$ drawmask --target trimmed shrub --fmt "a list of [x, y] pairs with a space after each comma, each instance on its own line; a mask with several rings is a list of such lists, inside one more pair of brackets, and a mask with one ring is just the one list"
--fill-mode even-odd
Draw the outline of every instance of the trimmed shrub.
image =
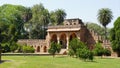
[[90, 49], [85, 48], [81, 49], [80, 47], [78, 50], [77, 48], [77, 58], [79, 58], [85, 61], [87, 60], [91, 60], [92, 62], [93, 58], [93, 54], [92, 51], [88, 50]]
[[35, 49], [33, 47], [25, 45], [23, 45], [22, 48], [22, 52], [25, 53], [34, 53]]

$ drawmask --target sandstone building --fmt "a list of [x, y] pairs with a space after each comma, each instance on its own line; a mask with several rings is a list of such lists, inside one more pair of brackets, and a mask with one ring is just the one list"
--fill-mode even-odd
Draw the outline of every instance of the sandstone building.
[[93, 49], [95, 44], [97, 41], [101, 41], [103, 42], [103, 46], [106, 48], [109, 48], [110, 50], [110, 45], [109, 41], [103, 41], [100, 35], [99, 35], [92, 30], [88, 29], [87, 28], [82, 21], [83, 20], [81, 20], [77, 18], [73, 19], [65, 19], [63, 23], [63, 25], [49, 26], [48, 26], [46, 39], [42, 40], [38, 39], [22, 39], [18, 41], [18, 43], [30, 45], [30, 46], [34, 47], [35, 51], [35, 53], [48, 53], [48, 50], [50, 46], [50, 43], [53, 41], [57, 43], [60, 43], [62, 45], [62, 49], [60, 53], [63, 54], [67, 51], [69, 45], [69, 41], [73, 38], [75, 38], [75, 37], [79, 39], [88, 45], [89, 49]]

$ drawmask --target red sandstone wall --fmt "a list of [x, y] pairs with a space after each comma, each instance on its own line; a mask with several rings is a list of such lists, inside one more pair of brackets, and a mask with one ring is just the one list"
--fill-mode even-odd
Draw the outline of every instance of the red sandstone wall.
[[90, 32], [86, 27], [87, 26], [82, 26], [81, 30], [80, 31], [80, 37], [81, 41], [82, 41], [87, 44], [90, 49], [94, 49], [93, 48], [96, 42], [94, 38]]

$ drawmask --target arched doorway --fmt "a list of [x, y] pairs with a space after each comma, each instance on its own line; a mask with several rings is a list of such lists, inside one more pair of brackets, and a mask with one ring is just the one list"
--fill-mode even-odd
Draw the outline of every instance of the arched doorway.
[[57, 44], [57, 35], [55, 34], [53, 34], [51, 38], [51, 42], [56, 42]]
[[66, 34], [61, 34], [60, 37], [60, 44], [61, 44], [63, 49], [66, 49], [67, 45]]
[[70, 41], [74, 38], [76, 38], [77, 37], [75, 33], [72, 33], [70, 36]]
[[47, 47], [45, 46], [44, 45], [43, 52], [47, 52]]
[[40, 46], [37, 47], [37, 52], [40, 52]]

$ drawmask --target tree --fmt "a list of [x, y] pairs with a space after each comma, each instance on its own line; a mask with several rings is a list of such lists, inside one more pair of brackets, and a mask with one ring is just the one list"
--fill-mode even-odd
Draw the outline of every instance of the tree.
[[67, 53], [71, 56], [76, 56], [77, 50], [77, 49], [86, 47], [86, 45], [78, 39], [76, 38], [75, 38], [71, 40], [69, 44], [69, 53]]
[[3, 23], [8, 25], [8, 26], [12, 24], [15, 25], [16, 28], [19, 36], [18, 38], [19, 38], [23, 37], [21, 36], [24, 35], [24, 31], [25, 32], [23, 27], [24, 25], [24, 20], [23, 15], [25, 17], [26, 16], [25, 13], [27, 9], [26, 7], [19, 5], [3, 4], [5, 5], [0, 6], [0, 23]]
[[0, 63], [1, 61], [1, 50], [2, 52], [1, 44], [2, 40], [1, 29], [0, 30]]
[[105, 39], [107, 39], [106, 32], [106, 27], [111, 21], [113, 17], [112, 12], [109, 8], [103, 8], [99, 10], [98, 13], [98, 17], [97, 18], [100, 23], [101, 25], [102, 23], [102, 25], [105, 29]]
[[[35, 33], [33, 37], [30, 38], [39, 38], [44, 39], [46, 34], [45, 35], [46, 29], [46, 28], [50, 20], [49, 13], [49, 11], [48, 10], [44, 8], [44, 6], [40, 3], [41, 4], [37, 4], [32, 7], [32, 17], [30, 21], [27, 23], [30, 23], [32, 25], [32, 29], [30, 28], [29, 27], [30, 33], [33, 33], [30, 31], [34, 31], [37, 32], [35, 36]], [[41, 34], [42, 33], [44, 34]], [[31, 34], [31, 35], [32, 35], [33, 34]], [[40, 36], [41, 35], [43, 36]]]
[[52, 42], [50, 46], [50, 49], [47, 51], [54, 56], [52, 57], [54, 57], [56, 53], [59, 53], [61, 49], [61, 45], [54, 42]]
[[51, 22], [53, 25], [62, 24], [66, 16], [66, 14], [64, 10], [62, 9], [57, 9], [56, 11], [52, 11], [50, 15]]
[[74, 56], [81, 59], [86, 60], [86, 59], [91, 60], [93, 60], [93, 55], [92, 51], [89, 50], [86, 44], [85, 44], [78, 39], [76, 38], [75, 38], [71, 40], [69, 44], [69, 55], [74, 57]]
[[120, 17], [118, 17], [116, 21], [114, 23], [114, 27], [111, 29], [110, 34], [110, 38], [112, 45], [112, 49], [116, 52], [117, 52], [119, 58], [120, 56]]
[[32, 12], [31, 8], [26, 8], [23, 13], [23, 17], [22, 15], [23, 19], [24, 20], [22, 21], [27, 22], [32, 18]]
[[[97, 33], [102, 36], [105, 35], [104, 28], [95, 23], [93, 23], [87, 22], [86, 24], [87, 28], [93, 30]], [[108, 31], [107, 30], [107, 32], [108, 32]]]

